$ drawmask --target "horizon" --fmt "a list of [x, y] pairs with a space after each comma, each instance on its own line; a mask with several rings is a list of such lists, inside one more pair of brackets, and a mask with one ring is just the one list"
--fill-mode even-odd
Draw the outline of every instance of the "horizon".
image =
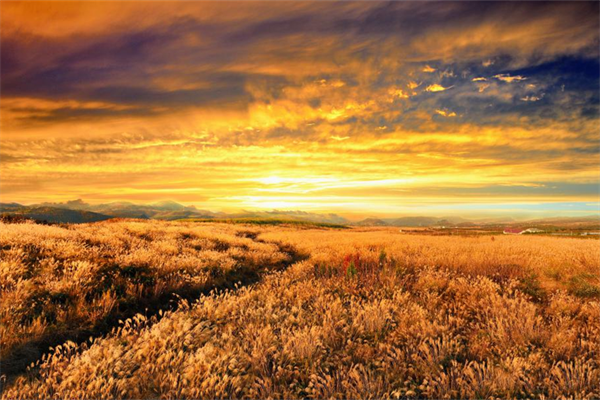
[[465, 218], [519, 218], [573, 217], [600, 214], [600, 39], [597, 2], [512, 3], [508, 2], [445, 3], [401, 2], [290, 3], [258, 2], [226, 3], [204, 2], [136, 3], [2, 2], [1, 18], [0, 123], [0, 200], [28, 204], [82, 199], [92, 204], [120, 201], [151, 203], [167, 199], [207, 210], [224, 212], [286, 210], [368, 217], [405, 216], [459, 216]]
[[[245, 213], [284, 214], [302, 213], [323, 216], [330, 214], [344, 218], [351, 222], [357, 222], [368, 219], [420, 218], [455, 219], [476, 222], [502, 221], [507, 222], [512, 221], [516, 223], [541, 219], [600, 218], [600, 211], [595, 203], [573, 204], [575, 203], [551, 203], [541, 204], [537, 203], [505, 204], [496, 204], [492, 209], [489, 204], [485, 206], [464, 204], [457, 205], [453, 208], [442, 208], [438, 205], [429, 209], [420, 208], [403, 212], [389, 213], [374, 212], [370, 213], [362, 213], [326, 210], [279, 209], [275, 208], [237, 209], [226, 210], [210, 209], [201, 204], [193, 203], [182, 203], [166, 198], [155, 201], [141, 202], [122, 200], [99, 202], [89, 202], [80, 198], [59, 202], [45, 202], [45, 201], [25, 203], [0, 201], [0, 204], [19, 204], [25, 206], [64, 206], [76, 204], [83, 204], [92, 207], [122, 203], [145, 207], [162, 205], [160, 203], [171, 203], [185, 207], [192, 207], [201, 211], [206, 211], [216, 214], [222, 213], [227, 217]], [[478, 212], [474, 211], [478, 206], [483, 208]], [[470, 209], [468, 213], [464, 212], [465, 207]], [[578, 210], [573, 207], [580, 207]]]

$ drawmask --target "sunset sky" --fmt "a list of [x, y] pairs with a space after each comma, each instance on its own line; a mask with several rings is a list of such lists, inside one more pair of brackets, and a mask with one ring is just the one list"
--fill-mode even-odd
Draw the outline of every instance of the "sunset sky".
[[537, 213], [545, 215], [580, 215], [599, 213], [600, 155], [599, 2], [502, 3], [488, 2], [133, 2], [1, 2], [0, 201], [29, 203], [81, 199], [93, 203], [125, 200], [142, 203], [168, 199], [212, 210], [279, 209], [366, 215]]

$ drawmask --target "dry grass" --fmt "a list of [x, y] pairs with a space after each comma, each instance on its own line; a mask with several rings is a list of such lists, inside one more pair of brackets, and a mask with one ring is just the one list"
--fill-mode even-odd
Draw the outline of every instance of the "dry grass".
[[234, 226], [205, 227], [191, 224], [124, 222], [104, 222], [95, 224], [63, 227], [37, 225], [30, 223], [0, 224], [0, 288], [2, 295], [0, 306], [0, 333], [2, 337], [0, 352], [3, 362], [3, 373], [9, 373], [22, 367], [23, 362], [35, 361], [48, 346], [69, 339], [86, 338], [98, 331], [108, 330], [120, 319], [132, 316], [138, 311], [167, 307], [174, 294], [184, 297], [197, 297], [198, 293], [241, 280], [264, 266], [274, 267], [289, 258], [275, 244], [258, 242], [249, 237], [246, 231]]
[[[344, 231], [306, 230], [278, 227], [259, 227], [257, 240], [283, 243], [311, 256], [281, 272], [266, 275], [259, 284], [200, 297], [199, 301], [148, 319], [140, 315], [126, 321], [110, 334], [77, 346], [67, 341], [3, 391], [3, 398], [419, 398], [600, 398], [600, 303], [596, 295], [600, 264], [600, 248], [597, 241], [541, 237], [431, 237], [423, 235], [404, 236], [391, 230]], [[171, 243], [176, 232], [198, 229], [209, 239], [225, 232], [235, 239], [236, 226], [123, 223], [138, 227], [139, 235], [157, 229], [172, 230], [174, 236], [165, 242]], [[100, 224], [71, 228], [75, 233], [96, 229]], [[572, 289], [579, 279], [592, 289]], [[164, 259], [178, 257], [174, 249]], [[165, 264], [152, 264], [157, 273]], [[277, 247], [272, 247], [273, 257], [277, 258]]]
[[524, 281], [533, 285], [539, 285], [541, 290], [568, 289], [576, 290], [582, 286], [589, 285], [590, 296], [594, 296], [594, 288], [600, 288], [599, 272], [600, 264], [600, 246], [598, 240], [587, 240], [528, 235], [522, 236], [452, 236], [404, 235], [398, 229], [382, 228], [374, 228], [341, 232], [331, 231], [313, 231], [309, 234], [298, 230], [282, 230], [272, 229], [261, 237], [292, 244], [303, 251], [310, 252], [312, 260], [323, 265], [330, 265], [332, 259], [341, 259], [346, 256], [356, 254], [378, 256], [382, 249], [396, 266], [407, 268], [419, 268], [429, 266], [476, 276], [484, 275], [494, 279], [510, 278]]

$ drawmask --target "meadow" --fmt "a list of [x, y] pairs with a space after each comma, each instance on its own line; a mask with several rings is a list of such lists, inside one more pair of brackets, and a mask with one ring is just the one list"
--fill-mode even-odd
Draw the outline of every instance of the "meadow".
[[158, 398], [550, 398], [592, 399], [600, 397], [600, 248], [598, 240], [530, 235], [433, 236], [425, 234], [405, 234], [396, 228], [361, 228], [341, 229], [280, 224], [276, 226], [182, 222], [103, 221], [95, 224], [48, 226], [25, 223], [1, 224], [0, 229], [2, 303], [0, 307], [3, 375], [7, 358], [15, 363], [31, 351], [36, 358], [27, 369], [14, 366], [12, 375], [4, 377], [2, 399], [122, 398], [127, 399]]
[[249, 282], [257, 279], [263, 269], [275, 269], [283, 267], [292, 256], [273, 243], [260, 242], [253, 239], [253, 233], [230, 225], [214, 227], [128, 221], [79, 225], [40, 225], [29, 223], [0, 224], [0, 288], [2, 295], [0, 306], [0, 321], [2, 372], [9, 375], [24, 368], [29, 362], [37, 360], [49, 345], [57, 345], [64, 341], [86, 339], [91, 335], [109, 331], [121, 319], [132, 317], [138, 312], [152, 313], [182, 299], [191, 300], [216, 288], [233, 288], [237, 282]]

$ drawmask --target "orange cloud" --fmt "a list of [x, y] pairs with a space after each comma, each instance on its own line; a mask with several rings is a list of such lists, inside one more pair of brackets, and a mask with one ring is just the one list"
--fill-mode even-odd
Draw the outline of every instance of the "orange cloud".
[[438, 84], [431, 84], [433, 85], [429, 85], [426, 89], [426, 91], [431, 92], [439, 92], [447, 90], [453, 88], [451, 87], [444, 87]]
[[[529, 187], [528, 199], [595, 199], [594, 195], [576, 190], [535, 192], [534, 188], [560, 186], [562, 181], [584, 186], [598, 181], [597, 96], [592, 78], [556, 90], [553, 73], [534, 71], [572, 58], [593, 71], [598, 39], [597, 5], [583, 3], [491, 4], [485, 13], [470, 4], [448, 3], [438, 10], [425, 3], [396, 2], [300, 3], [252, 2], [235, 4], [211, 2], [120, 2], [8, 2], [2, 5], [2, 84], [0, 165], [2, 201], [65, 200], [80, 196], [88, 200], [149, 200], [170, 198], [215, 209], [280, 206], [328, 210], [392, 210], [399, 202], [446, 201], [456, 194], [476, 202], [495, 198], [519, 200], [521, 196], [503, 187]], [[576, 72], [561, 77], [565, 83], [587, 74]], [[523, 76], [520, 68], [535, 66]]]
[[435, 112], [439, 115], [446, 117], [456, 117], [456, 113], [455, 112], [451, 112], [443, 110], [435, 110]]

